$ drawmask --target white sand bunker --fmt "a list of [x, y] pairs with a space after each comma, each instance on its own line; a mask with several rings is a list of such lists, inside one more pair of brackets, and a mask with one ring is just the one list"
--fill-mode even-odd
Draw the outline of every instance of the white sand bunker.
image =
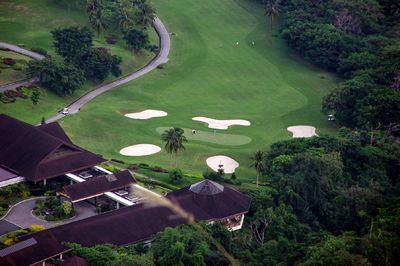
[[126, 147], [120, 150], [120, 154], [127, 156], [144, 156], [154, 154], [159, 152], [160, 150], [161, 152], [161, 148], [155, 145], [149, 144], [136, 144], [138, 145], [134, 145]]
[[293, 138], [306, 138], [315, 136], [319, 136], [316, 133], [316, 128], [312, 126], [300, 125], [298, 126], [292, 126], [287, 128], [287, 130], [291, 132], [293, 134]]
[[148, 119], [167, 116], [167, 112], [156, 110], [149, 109], [140, 112], [132, 113], [125, 114], [125, 116], [133, 119], [139, 119], [143, 120]]
[[230, 120], [221, 120], [213, 119], [205, 117], [193, 117], [192, 120], [197, 121], [208, 123], [208, 127], [210, 128], [217, 129], [228, 129], [228, 127], [233, 125], [250, 126], [251, 124], [249, 121], [245, 120], [238, 119]]
[[233, 159], [229, 157], [220, 155], [216, 156], [215, 156], [207, 158], [206, 162], [209, 167], [215, 171], [219, 171], [217, 170], [221, 168], [223, 169], [225, 173], [231, 173], [235, 172], [235, 170], [239, 165], [239, 163]]

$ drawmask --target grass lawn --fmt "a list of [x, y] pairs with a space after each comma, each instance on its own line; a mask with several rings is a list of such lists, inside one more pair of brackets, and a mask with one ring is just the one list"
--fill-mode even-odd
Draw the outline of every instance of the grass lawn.
[[[28, 57], [21, 55], [20, 54], [9, 51], [0, 50], [0, 85], [2, 85], [14, 82], [25, 78], [25, 75], [22, 69], [15, 69], [15, 67], [19, 68], [23, 68], [25, 67], [25, 63], [32, 59]], [[3, 58], [11, 58], [15, 60], [16, 64], [13, 66], [9, 66], [3, 63]]]
[[[191, 172], [201, 172], [207, 169], [205, 162], [207, 157], [217, 155], [227, 155], [238, 161], [240, 165], [236, 172], [239, 179], [246, 182], [252, 181], [255, 177], [255, 171], [249, 168], [250, 163], [249, 156], [258, 149], [266, 150], [271, 143], [291, 137], [285, 128], [291, 125], [312, 125], [316, 127], [318, 134], [334, 133], [335, 129], [330, 126], [325, 116], [320, 111], [322, 98], [338, 83], [336, 77], [301, 61], [291, 53], [282, 39], [273, 36], [277, 32], [271, 32], [262, 11], [249, 1], [222, 0], [218, 1], [173, 0], [169, 1], [154, 0], [159, 16], [163, 21], [171, 34], [172, 48], [170, 59], [166, 66], [116, 90], [105, 93], [84, 107], [80, 113], [64, 119], [60, 122], [74, 142], [106, 157], [122, 160], [128, 163], [142, 162], [167, 168], [173, 167], [174, 161], [164, 150], [157, 154], [143, 157], [126, 157], [119, 154], [121, 148], [134, 144], [147, 143], [163, 146], [160, 137], [160, 127], [180, 127], [200, 131], [202, 136], [197, 139], [188, 134], [189, 141], [186, 145], [186, 150], [180, 153], [178, 160], [178, 167]], [[243, 119], [251, 121], [251, 127], [233, 126], [226, 130], [217, 130], [216, 138], [225, 139], [221, 141], [214, 141], [214, 130], [207, 128], [207, 124], [191, 120], [196, 116], [204, 116], [217, 119]], [[169, 112], [167, 117], [144, 120], [135, 120], [124, 117], [120, 110], [142, 111], [146, 109], [155, 109]], [[248, 144], [243, 144], [243, 139], [251, 140]], [[240, 43], [240, 47], [235, 47], [236, 40]]]
[[[40, 48], [44, 49], [53, 56], [55, 56], [55, 51], [52, 45], [52, 39], [50, 31], [54, 29], [72, 26], [89, 26], [84, 5], [85, 1], [65, 1], [43, 0], [6, 0], [0, 2], [0, 41], [24, 46], [28, 49], [33, 48]], [[83, 88], [77, 91], [72, 95], [65, 98], [59, 97], [50, 92], [42, 94], [42, 98], [38, 106], [33, 106], [29, 100], [25, 101], [18, 99], [16, 104], [11, 104], [5, 105], [0, 102], [0, 112], [8, 114], [33, 124], [39, 122], [42, 116], [48, 117], [53, 115], [73, 100], [92, 88], [99, 85], [87, 82]], [[95, 35], [94, 41], [94, 45], [109, 48], [112, 54], [116, 54], [124, 58], [121, 66], [124, 76], [144, 66], [153, 56], [153, 54], [146, 52], [135, 54], [128, 50], [122, 38], [114, 45], [107, 44], [105, 40], [106, 35], [119, 34], [112, 29], [100, 35]], [[157, 36], [153, 29], [149, 27], [150, 40], [154, 44], [158, 42]], [[115, 77], [109, 77], [105, 82], [111, 81]]]

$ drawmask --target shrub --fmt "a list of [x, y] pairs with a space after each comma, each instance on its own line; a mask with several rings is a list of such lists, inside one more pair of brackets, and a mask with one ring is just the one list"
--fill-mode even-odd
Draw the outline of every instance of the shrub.
[[31, 48], [31, 51], [34, 52], [47, 56], [45, 55], [48, 55], [48, 52], [44, 49], [39, 47], [35, 47]]
[[27, 99], [27, 96], [26, 96], [22, 93], [20, 91], [12, 90], [8, 90], [4, 92], [5, 96], [7, 96], [9, 98], [14, 98], [18, 97], [23, 99]]
[[156, 45], [148, 45], [147, 48], [147, 50], [153, 53], [157, 53], [159, 49], [160, 48]]
[[137, 164], [133, 164], [129, 166], [128, 165], [128, 169], [132, 170], [136, 170], [139, 169], [139, 165]]
[[149, 169], [154, 172], [165, 173], [169, 173], [169, 171], [160, 167], [156, 166], [155, 166], [151, 168], [149, 168]]
[[211, 170], [206, 170], [208, 171], [203, 172], [203, 176], [206, 180], [207, 179], [215, 181], [221, 181], [223, 176], [223, 173], [219, 172], [215, 172]]
[[4, 93], [0, 92], [0, 101], [4, 103], [11, 103], [16, 101], [15, 98], [8, 98]]
[[106, 37], [106, 42], [109, 44], [116, 44], [118, 40], [118, 37], [114, 35], [111, 35]]
[[9, 238], [10, 239], [6, 239], [3, 243], [5, 244], [3, 245], [10, 246], [12, 245], [15, 244], [13, 239]]
[[10, 58], [4, 58], [3, 61], [3, 63], [9, 66], [11, 66], [17, 63], [16, 62], [14, 59]]
[[73, 212], [73, 208], [72, 203], [68, 201], [64, 201], [62, 204], [62, 208], [65, 215], [69, 215]]
[[17, 63], [18, 64], [14, 64], [12, 67], [13, 70], [18, 71], [22, 71], [23, 70], [23, 66], [21, 64]]
[[31, 226], [27, 228], [30, 232], [37, 232], [42, 231], [46, 229], [44, 226], [40, 225], [31, 225]]
[[181, 170], [179, 169], [175, 169], [169, 172], [169, 178], [170, 178], [172, 182], [177, 183], [178, 183], [183, 179], [183, 175]]
[[111, 172], [117, 172], [120, 170], [115, 167], [109, 165], [103, 164], [99, 166]]
[[122, 164], [125, 164], [125, 162], [121, 160], [117, 159], [111, 159], [111, 161]]
[[149, 169], [151, 167], [149, 165], [144, 163], [140, 163], [139, 166], [139, 168], [145, 169]]

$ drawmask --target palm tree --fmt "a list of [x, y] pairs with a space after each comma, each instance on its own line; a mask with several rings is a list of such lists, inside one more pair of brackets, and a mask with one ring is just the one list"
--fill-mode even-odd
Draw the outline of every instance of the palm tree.
[[139, 23], [145, 27], [154, 20], [155, 16], [155, 11], [153, 7], [144, 0], [138, 0], [136, 4], [137, 11], [136, 14], [138, 15]]
[[172, 128], [167, 130], [166, 130], [162, 133], [161, 138], [165, 143], [165, 148], [169, 154], [170, 153], [172, 157], [173, 152], [176, 156], [179, 150], [185, 149], [183, 143], [188, 141], [184, 135], [184, 130], [181, 128]]
[[254, 167], [256, 171], [257, 181], [257, 186], [258, 188], [259, 179], [260, 175], [261, 175], [265, 168], [265, 153], [259, 150], [254, 153], [254, 155], [249, 158], [253, 161], [252, 162], [250, 167]]
[[271, 31], [273, 27], [273, 23], [275, 19], [275, 17], [279, 15], [279, 10], [280, 0], [264, 0], [265, 8], [265, 15], [269, 16], [270, 17], [271, 29]]
[[133, 7], [132, 2], [126, 0], [122, 0], [117, 2], [118, 6], [117, 11], [117, 19], [119, 28], [123, 31], [127, 31], [126, 30], [134, 25], [133, 15], [134, 11]]
[[102, 10], [104, 8], [102, 0], [87, 0], [86, 5], [86, 11], [88, 15], [89, 21], [92, 26], [96, 31], [98, 35], [100, 34], [101, 30], [105, 30], [107, 27], [107, 25], [104, 19]]

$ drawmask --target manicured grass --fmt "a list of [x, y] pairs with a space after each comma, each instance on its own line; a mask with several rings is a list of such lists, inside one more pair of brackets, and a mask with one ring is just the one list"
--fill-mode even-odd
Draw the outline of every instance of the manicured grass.
[[11, 66], [9, 66], [3, 63], [3, 59], [6, 58], [11, 58], [15, 60], [16, 60], [16, 64], [13, 66], [19, 66], [23, 68], [25, 67], [25, 63], [32, 59], [31, 58], [9, 51], [0, 50], [0, 85], [11, 83], [25, 78], [25, 73], [21, 70], [16, 70]]
[[[170, 169], [174, 167], [174, 161], [164, 150], [154, 155], [142, 157], [126, 157], [119, 154], [120, 149], [133, 144], [150, 143], [164, 147], [156, 128], [169, 127], [193, 128], [206, 132], [214, 132], [203, 123], [192, 121], [192, 117], [203, 116], [218, 119], [245, 119], [251, 121], [251, 126], [245, 127], [235, 126], [217, 133], [247, 136], [253, 140], [249, 143], [239, 146], [229, 146], [194, 140], [186, 144], [186, 150], [178, 154], [178, 166], [186, 171], [202, 173], [207, 167], [205, 161], [207, 157], [217, 155], [227, 155], [238, 161], [240, 166], [237, 170], [237, 176], [241, 181], [251, 182], [255, 177], [255, 171], [249, 168], [251, 154], [259, 149], [266, 150], [273, 142], [291, 138], [286, 128], [291, 125], [312, 125], [316, 127], [319, 134], [331, 133], [335, 132], [321, 112], [321, 99], [336, 85], [337, 77], [302, 62], [293, 56], [282, 39], [273, 36], [278, 32], [271, 32], [262, 11], [249, 1], [222, 0], [218, 1], [173, 0], [169, 1], [154, 0], [159, 15], [172, 35], [172, 51], [169, 61], [164, 68], [154, 71], [142, 78], [120, 88], [106, 93], [84, 107], [79, 114], [70, 116], [60, 121], [68, 134], [76, 143], [108, 158], [115, 158], [130, 163], [142, 162]], [[126, 119], [119, 110], [143, 110], [156, 109], [168, 112], [168, 117], [146, 120]], [[240, 48], [233, 45], [236, 41], [240, 42]], [[254, 39], [255, 45], [250, 44]]]
[[[59, 28], [74, 26], [89, 26], [87, 17], [85, 11], [84, 1], [65, 1], [43, 0], [14, 0], [12, 1], [0, 1], [0, 41], [6, 42], [18, 45], [23, 45], [26, 49], [35, 48], [40, 48], [45, 49], [51, 56], [56, 56], [50, 31]], [[63, 98], [56, 95], [50, 92], [44, 93], [38, 106], [33, 106], [31, 102], [18, 100], [16, 104], [9, 104], [6, 106], [0, 103], [0, 112], [5, 113], [23, 120], [30, 123], [38, 123], [42, 116], [47, 117], [54, 115], [60, 109], [89, 90], [101, 84], [94, 84], [88, 81], [83, 88], [77, 91], [73, 95]], [[146, 65], [153, 56], [153, 54], [146, 52], [135, 54], [128, 49], [121, 37], [115, 45], [106, 44], [105, 37], [111, 34], [115, 34], [119, 35], [118, 31], [111, 29], [109, 31], [95, 36], [93, 45], [109, 48], [112, 54], [116, 54], [124, 58], [121, 66], [124, 76]], [[158, 43], [158, 39], [152, 27], [148, 27], [151, 41], [154, 45]], [[111, 81], [116, 78], [110, 76], [105, 82]]]
[[[238, 146], [230, 146], [194, 140], [186, 144], [186, 150], [178, 155], [178, 166], [186, 171], [200, 173], [207, 168], [205, 161], [207, 157], [220, 154], [230, 156], [239, 162], [241, 166], [237, 170], [237, 178], [248, 183], [242, 186], [248, 186], [255, 177], [254, 170], [249, 168], [250, 163], [249, 156], [258, 149], [266, 150], [272, 142], [291, 138], [286, 129], [289, 125], [308, 124], [317, 127], [318, 134], [331, 133], [335, 132], [321, 112], [321, 100], [336, 83], [337, 79], [329, 73], [312, 67], [293, 56], [282, 39], [275, 37], [276, 33], [269, 30], [266, 17], [262, 15], [262, 10], [249, 1], [221, 0], [217, 1], [173, 0], [169, 1], [153, 0], [159, 15], [171, 33], [172, 45], [170, 60], [163, 69], [159, 69], [127, 85], [104, 94], [82, 108], [81, 113], [67, 117], [60, 122], [74, 142], [107, 158], [116, 158], [129, 163], [142, 162], [167, 168], [174, 168], [174, 160], [164, 151], [151, 156], [141, 157], [126, 157], [119, 154], [119, 149], [133, 144], [148, 143], [163, 146], [156, 128], [163, 127], [172, 127], [193, 128], [206, 132], [213, 132], [204, 124], [190, 120], [195, 116], [204, 116], [217, 119], [245, 119], [253, 123], [248, 127], [233, 127], [216, 133], [247, 136], [253, 140], [249, 144]], [[126, 109], [157, 109], [167, 111], [169, 115], [163, 118], [146, 120], [137, 120], [127, 119], [118, 111]], [[66, 11], [69, 20], [79, 20], [76, 12], [70, 16]], [[16, 22], [14, 28], [22, 32], [23, 28]], [[29, 34], [22, 41], [28, 44]], [[49, 8], [55, 5], [53, 1], [49, 1]], [[19, 117], [26, 116], [21, 110]], [[37, 42], [41, 38], [31, 38]], [[239, 48], [233, 44], [238, 41]], [[4, 28], [0, 33], [3, 37]], [[31, 1], [36, 4], [40, 1]]]
[[[208, 131], [198, 130], [195, 131], [195, 134], [192, 134], [192, 129], [187, 128], [183, 128], [185, 133], [185, 135], [188, 141], [196, 141], [207, 142], [222, 145], [237, 146], [247, 144], [251, 142], [251, 138], [241, 135], [228, 134], [222, 133], [217, 133], [217, 130], [213, 131], [214, 130], [210, 129]], [[166, 130], [170, 129], [170, 127], [159, 127], [155, 130], [161, 135]]]

